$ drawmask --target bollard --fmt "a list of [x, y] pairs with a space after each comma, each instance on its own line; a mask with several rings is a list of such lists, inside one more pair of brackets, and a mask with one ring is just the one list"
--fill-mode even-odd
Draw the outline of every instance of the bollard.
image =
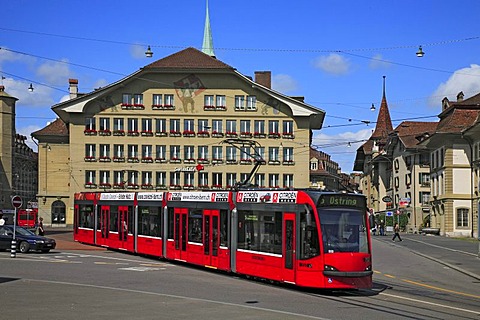
[[16, 256], [16, 241], [14, 238], [11, 243], [11, 258], [15, 258]]

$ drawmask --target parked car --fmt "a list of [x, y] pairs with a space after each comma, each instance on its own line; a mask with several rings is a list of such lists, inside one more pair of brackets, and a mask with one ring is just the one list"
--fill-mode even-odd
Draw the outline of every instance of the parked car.
[[[40, 251], [46, 253], [50, 251], [51, 249], [55, 249], [56, 245], [56, 240], [42, 236], [39, 236], [27, 229], [16, 225], [15, 233], [17, 249], [19, 252], [26, 253], [30, 251]], [[13, 236], [13, 225], [4, 225], [0, 227], [0, 250], [6, 250], [11, 249], [11, 244]]]

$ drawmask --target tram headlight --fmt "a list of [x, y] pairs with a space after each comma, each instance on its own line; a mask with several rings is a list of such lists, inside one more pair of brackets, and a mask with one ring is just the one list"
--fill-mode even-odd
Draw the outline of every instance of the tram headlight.
[[325, 265], [324, 267], [324, 271], [339, 271], [334, 267], [329, 265]]
[[368, 265], [365, 269], [365, 271], [371, 271], [372, 270], [372, 266], [370, 265]]

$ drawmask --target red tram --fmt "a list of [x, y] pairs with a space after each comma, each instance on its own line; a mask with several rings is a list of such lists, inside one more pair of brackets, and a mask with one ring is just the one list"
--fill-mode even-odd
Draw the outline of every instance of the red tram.
[[333, 289], [347, 289], [372, 288], [371, 242], [366, 200], [363, 195], [312, 190], [284, 191], [251, 189], [242, 191], [166, 192], [75, 193], [74, 239], [79, 242], [174, 260], [225, 271], [305, 287]]

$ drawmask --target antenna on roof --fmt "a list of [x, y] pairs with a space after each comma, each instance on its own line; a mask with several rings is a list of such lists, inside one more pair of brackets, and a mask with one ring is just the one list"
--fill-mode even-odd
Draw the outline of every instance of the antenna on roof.
[[215, 56], [213, 48], [213, 41], [210, 23], [208, 5], [208, 0], [206, 2], [206, 15], [204, 31], [203, 43], [202, 48], [202, 52], [215, 58]]

